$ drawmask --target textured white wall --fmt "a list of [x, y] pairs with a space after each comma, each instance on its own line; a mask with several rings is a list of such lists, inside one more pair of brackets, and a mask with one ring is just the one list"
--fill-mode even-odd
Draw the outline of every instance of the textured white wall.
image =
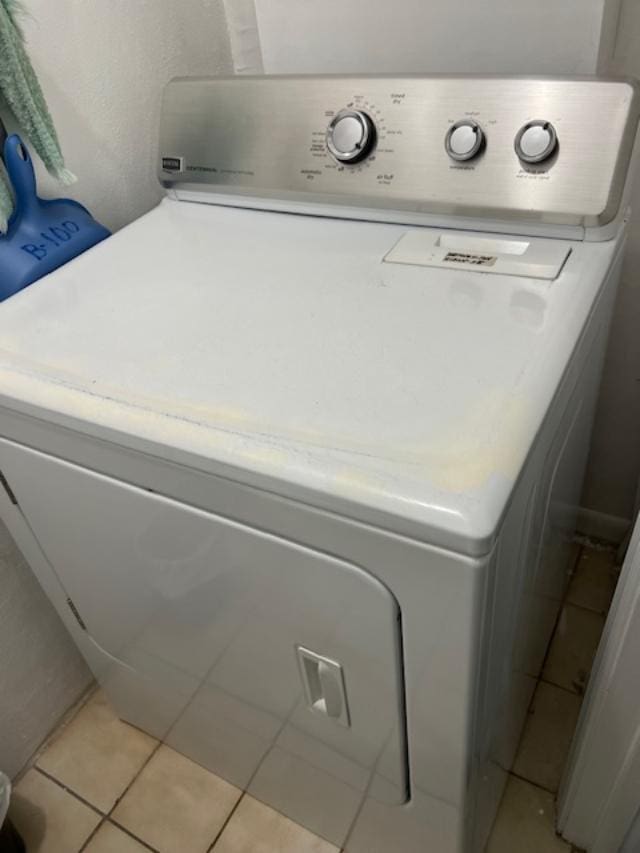
[[[181, 0], [177, 3], [149, 0], [25, 0], [32, 17], [25, 24], [30, 53], [46, 93], [71, 170], [76, 173], [80, 181], [69, 191], [46, 179], [40, 185], [45, 194], [69, 194], [86, 204], [101, 221], [112, 229], [119, 228], [152, 207], [162, 195], [155, 176], [160, 89], [173, 76], [180, 74], [212, 74], [230, 71], [230, 52], [224, 12], [219, 0]], [[68, 634], [0, 522], [0, 769], [10, 775], [15, 774], [91, 680]]]
[[[634, 517], [634, 505], [640, 469], [640, 163], [636, 163], [636, 178], [631, 200], [633, 212], [621, 284], [612, 325], [591, 451], [591, 455], [583, 501], [585, 507], [598, 513], [630, 520]], [[636, 0], [623, 0], [612, 61], [604, 70], [619, 74], [640, 78], [640, 2]]]
[[[236, 69], [240, 72], [251, 71], [271, 73], [450, 72], [590, 74], [595, 70], [602, 44], [607, 50], [611, 25], [619, 0], [539, 0], [530, 3], [523, 0], [387, 0], [324, 0], [320, 3], [291, 0], [226, 0]], [[251, 35], [257, 24], [259, 39]]]
[[29, 50], [56, 123], [69, 167], [80, 181], [69, 191], [46, 179], [41, 185], [48, 195], [71, 195], [84, 203], [99, 220], [112, 229], [119, 228], [155, 205], [162, 195], [155, 174], [160, 97], [163, 86], [172, 76], [227, 73], [231, 70], [230, 48], [222, 0], [59, 0], [25, 0], [32, 18], [24, 23]]

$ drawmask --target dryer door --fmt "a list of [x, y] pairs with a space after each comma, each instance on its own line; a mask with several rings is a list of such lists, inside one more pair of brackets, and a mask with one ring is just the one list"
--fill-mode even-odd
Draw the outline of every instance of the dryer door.
[[[300, 814], [315, 800], [314, 810], [339, 816], [338, 823], [347, 825], [367, 789], [385, 802], [400, 803], [408, 798], [399, 607], [390, 591], [360, 567], [3, 440], [0, 444], [0, 466], [36, 539], [92, 639], [115, 662], [102, 681], [121, 715], [217, 772], [308, 825], [317, 821]], [[342, 829], [321, 825], [314, 828], [326, 836], [339, 837]]]

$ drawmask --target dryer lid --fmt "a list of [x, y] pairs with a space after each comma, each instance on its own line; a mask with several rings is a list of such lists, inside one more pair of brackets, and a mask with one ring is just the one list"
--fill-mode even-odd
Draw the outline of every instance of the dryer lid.
[[557, 242], [570, 256], [556, 280], [382, 262], [408, 229], [403, 226], [235, 209], [165, 200], [157, 209], [76, 260], [4, 303], [0, 312], [0, 402], [5, 407], [289, 496], [466, 553], [487, 552], [513, 487], [597, 297], [618, 243]]

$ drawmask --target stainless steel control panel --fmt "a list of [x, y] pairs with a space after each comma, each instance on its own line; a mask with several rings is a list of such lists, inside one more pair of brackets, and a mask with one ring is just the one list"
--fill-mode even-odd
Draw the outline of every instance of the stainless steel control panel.
[[417, 76], [397, 77], [269, 77], [189, 78], [173, 80], [164, 91], [158, 176], [165, 186], [270, 199], [324, 202], [334, 205], [586, 226], [604, 225], [614, 219], [619, 209], [638, 122], [639, 103], [637, 86], [627, 80]]

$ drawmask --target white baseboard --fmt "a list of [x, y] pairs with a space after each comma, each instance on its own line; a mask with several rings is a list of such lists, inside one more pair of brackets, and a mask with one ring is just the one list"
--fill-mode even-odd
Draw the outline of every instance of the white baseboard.
[[581, 506], [578, 512], [577, 529], [579, 533], [592, 538], [605, 540], [617, 545], [621, 543], [629, 532], [632, 524], [631, 520], [608, 514]]

